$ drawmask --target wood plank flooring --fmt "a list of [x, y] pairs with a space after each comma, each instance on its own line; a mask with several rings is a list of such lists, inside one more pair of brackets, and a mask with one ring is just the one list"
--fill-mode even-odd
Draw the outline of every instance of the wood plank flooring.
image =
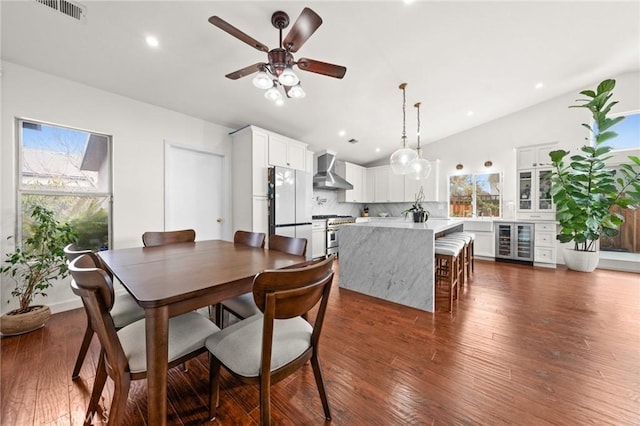
[[[501, 263], [476, 261], [475, 274], [462, 291], [452, 313], [427, 313], [340, 289], [335, 281], [319, 351], [335, 425], [585, 425], [640, 425], [640, 275], [602, 270], [590, 274]], [[78, 382], [69, 379], [83, 333], [86, 317], [81, 309], [53, 315], [45, 328], [27, 335], [0, 339], [0, 423], [4, 425], [82, 425], [93, 379], [99, 348], [95, 338]], [[205, 355], [188, 363], [189, 370], [173, 369], [169, 372], [169, 423], [177, 425], [207, 425], [207, 360]], [[273, 424], [286, 425], [325, 425], [310, 365], [273, 387]], [[259, 425], [258, 388], [244, 385], [223, 374], [219, 416], [211, 425]], [[132, 382], [125, 425], [146, 425], [146, 380]], [[109, 381], [101, 402], [108, 414], [112, 389]]]

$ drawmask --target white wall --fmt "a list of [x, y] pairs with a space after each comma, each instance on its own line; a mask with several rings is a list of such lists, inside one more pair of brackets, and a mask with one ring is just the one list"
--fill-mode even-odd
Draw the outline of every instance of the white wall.
[[[513, 207], [516, 196], [516, 165], [515, 148], [530, 145], [558, 142], [558, 147], [575, 153], [580, 146], [584, 145], [587, 131], [580, 123], [589, 123], [592, 115], [584, 108], [568, 108], [580, 97], [579, 92], [585, 89], [595, 89], [599, 81], [588, 86], [493, 121], [427, 145], [425, 149], [425, 157], [430, 158], [440, 158], [440, 201], [446, 200], [448, 192], [448, 176], [456, 173], [455, 165], [459, 163], [464, 165], [463, 173], [484, 172], [490, 170], [504, 172], [504, 216], [511, 219], [516, 215]], [[640, 109], [640, 71], [621, 75], [602, 77], [617, 79], [613, 98], [620, 103], [614, 107], [613, 112], [621, 113]], [[491, 169], [485, 168], [483, 164], [487, 160], [494, 162]], [[512, 209], [508, 208], [511, 201]]]
[[[7, 242], [7, 237], [14, 234], [16, 225], [15, 196], [16, 164], [15, 117], [42, 121], [113, 135], [113, 181], [114, 185], [113, 232], [113, 248], [140, 246], [142, 233], [148, 230], [162, 230], [164, 225], [164, 141], [168, 140], [185, 145], [216, 151], [231, 157], [230, 129], [182, 114], [59, 78], [8, 62], [2, 62], [1, 93], [1, 108], [0, 207], [1, 215], [0, 222], [1, 260], [14, 248], [12, 241]], [[51, 288], [45, 302], [56, 312], [74, 306], [81, 306], [77, 297], [71, 293], [67, 280]], [[14, 304], [7, 305], [7, 298], [13, 286], [12, 280], [2, 277], [0, 312], [5, 312], [13, 308]], [[223, 237], [231, 240], [231, 229], [224, 228]], [[231, 205], [229, 191], [223, 195], [227, 206]], [[230, 218], [230, 206], [226, 214]]]

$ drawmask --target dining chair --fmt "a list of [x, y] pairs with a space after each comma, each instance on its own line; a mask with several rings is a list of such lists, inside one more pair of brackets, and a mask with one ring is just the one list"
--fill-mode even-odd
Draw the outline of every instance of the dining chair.
[[[145, 378], [147, 369], [145, 329], [145, 320], [141, 319], [117, 330], [110, 311], [115, 300], [112, 281], [106, 271], [96, 267], [91, 253], [76, 258], [69, 265], [69, 270], [73, 278], [71, 285], [73, 292], [82, 298], [88, 316], [102, 346], [86, 417], [85, 424], [97, 415], [98, 404], [108, 376], [114, 381], [113, 397], [108, 413], [108, 425], [120, 425], [123, 421], [131, 381]], [[218, 332], [219, 328], [205, 317], [195, 312], [190, 312], [169, 319], [168, 330], [168, 350], [169, 368], [174, 367], [206, 351], [204, 344], [207, 338]]]
[[185, 230], [169, 231], [149, 231], [142, 234], [142, 240], [145, 247], [150, 247], [171, 244], [190, 242], [194, 242], [196, 235], [195, 230], [191, 229], [183, 229]]
[[241, 244], [253, 247], [257, 247], [264, 248], [265, 242], [265, 233], [244, 231], [242, 230], [237, 230], [234, 235], [234, 244]]
[[[253, 295], [261, 313], [240, 321], [211, 336], [205, 344], [210, 353], [210, 420], [216, 418], [219, 399], [220, 369], [221, 365], [244, 384], [259, 384], [261, 425], [270, 425], [270, 408], [271, 386], [295, 372], [310, 360], [326, 419], [331, 421], [331, 414], [318, 357], [318, 347], [333, 277], [334, 254], [325, 259], [309, 262], [307, 267], [264, 271], [256, 276], [253, 283]], [[300, 317], [319, 304], [313, 324]]]
[[[216, 323], [220, 328], [224, 328], [224, 311], [228, 312], [239, 319], [245, 319], [260, 312], [253, 299], [253, 294], [249, 292], [229, 299], [225, 300], [216, 306]], [[307, 239], [301, 238], [296, 238], [277, 235], [270, 235], [269, 242], [269, 250], [274, 250], [298, 256], [306, 256]]]
[[[124, 293], [116, 296], [110, 312], [114, 322], [114, 326], [119, 329], [144, 317], [144, 311], [128, 293]], [[95, 332], [91, 324], [90, 318], [87, 315], [87, 323], [84, 335], [72, 374], [72, 380], [78, 379], [80, 371], [85, 359], [92, 339]], [[68, 261], [69, 262], [85, 254], [90, 255], [94, 262], [94, 266], [105, 270], [112, 280], [112, 277], [106, 269], [99, 258], [90, 250], [86, 250], [78, 249], [76, 245], [73, 243], [68, 245], [63, 249]]]

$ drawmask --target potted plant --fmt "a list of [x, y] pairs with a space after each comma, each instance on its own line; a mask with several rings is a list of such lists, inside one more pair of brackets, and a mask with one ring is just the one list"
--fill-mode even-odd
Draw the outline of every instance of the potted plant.
[[552, 176], [552, 195], [556, 208], [556, 217], [561, 227], [557, 239], [562, 243], [574, 242], [574, 247], [565, 249], [565, 263], [571, 269], [590, 272], [596, 268], [599, 256], [597, 242], [601, 236], [615, 236], [624, 220], [623, 216], [610, 210], [614, 205], [623, 208], [636, 208], [640, 202], [640, 159], [636, 156], [627, 156], [631, 164], [623, 164], [616, 170], [607, 166], [606, 161], [612, 157], [608, 154], [613, 148], [604, 143], [618, 135], [610, 129], [625, 117], [611, 118], [607, 116], [617, 101], [610, 101], [616, 80], [609, 79], [601, 82], [595, 91], [586, 89], [580, 93], [588, 99], [577, 99], [578, 104], [569, 107], [589, 109], [594, 125], [582, 124], [589, 132], [591, 136], [587, 140], [592, 142], [580, 148], [581, 153], [572, 156], [566, 161], [569, 152], [564, 150], [553, 151], [549, 153], [554, 168]]
[[42, 327], [51, 314], [48, 306], [31, 304], [37, 295], [47, 296], [45, 291], [53, 285], [53, 280], [66, 277], [68, 273], [66, 258], [63, 248], [76, 240], [76, 233], [67, 223], [61, 224], [56, 220], [52, 211], [40, 206], [35, 206], [30, 215], [33, 222], [30, 227], [30, 234], [23, 242], [22, 247], [17, 247], [13, 253], [8, 253], [4, 265], [0, 267], [0, 273], [12, 278], [16, 284], [10, 295], [19, 300], [19, 307], [5, 314], [0, 317], [0, 331], [4, 335], [11, 335], [24, 333]]
[[427, 220], [430, 213], [423, 208], [422, 204], [425, 200], [424, 191], [423, 193], [423, 188], [421, 185], [419, 192], [415, 196], [415, 201], [413, 205], [408, 209], [402, 212], [406, 218], [409, 213], [413, 213], [413, 220], [417, 223], [424, 222]]

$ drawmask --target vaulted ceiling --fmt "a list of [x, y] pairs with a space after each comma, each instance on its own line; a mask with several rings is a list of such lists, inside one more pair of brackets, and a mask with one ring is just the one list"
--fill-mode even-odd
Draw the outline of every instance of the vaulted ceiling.
[[[232, 128], [253, 124], [309, 143], [313, 150], [328, 149], [338, 152], [340, 159], [366, 164], [386, 157], [399, 146], [402, 127], [402, 93], [397, 86], [407, 82], [407, 132], [411, 143], [415, 145], [416, 111], [412, 104], [421, 100], [421, 140], [429, 143], [562, 94], [582, 89], [595, 81], [640, 68], [640, 3], [636, 1], [467, 1], [351, 1], [274, 2], [216, 1], [81, 1], [86, 7], [86, 19], [78, 21], [35, 1], [1, 1], [2, 59]], [[228, 73], [267, 59], [265, 55], [210, 24], [207, 19], [214, 14], [273, 49], [278, 43], [278, 32], [270, 23], [272, 13], [281, 9], [289, 14], [293, 23], [304, 7], [311, 7], [325, 21], [295, 55], [347, 66], [346, 76], [341, 80], [302, 71], [297, 72], [307, 95], [304, 99], [287, 99], [280, 108], [265, 99], [248, 76], [234, 81], [224, 77]], [[147, 34], [158, 37], [160, 47], [150, 48], [144, 41]]]

